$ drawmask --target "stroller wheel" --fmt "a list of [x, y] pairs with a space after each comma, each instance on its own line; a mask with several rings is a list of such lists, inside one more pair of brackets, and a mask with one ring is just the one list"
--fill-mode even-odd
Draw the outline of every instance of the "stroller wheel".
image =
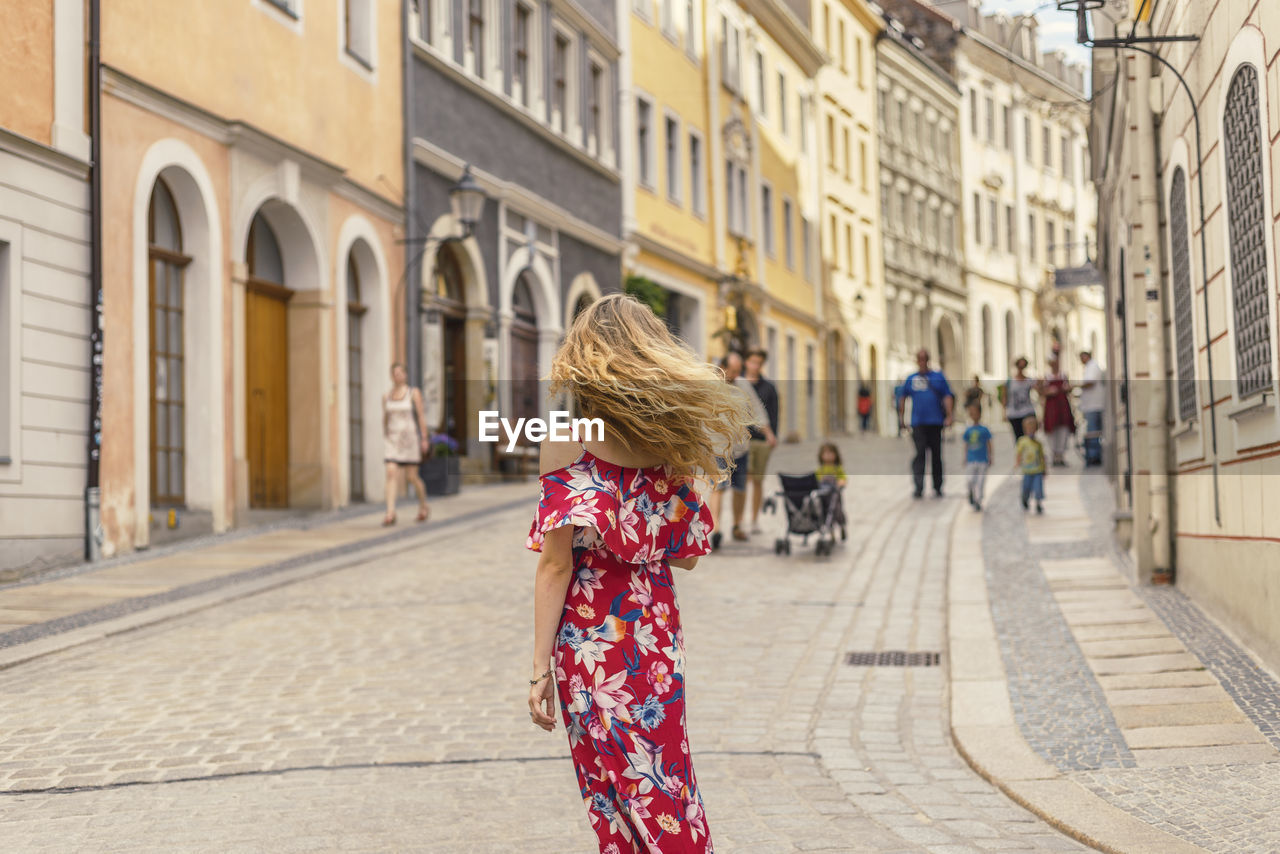
[[777, 539], [775, 542], [775, 554], [780, 556], [783, 552], [784, 544], [785, 541], [781, 539]]
[[765, 512], [772, 513], [776, 512], [776, 503], [774, 498], [771, 497], [764, 500], [762, 504], [762, 510]]
[[824, 557], [827, 553], [827, 545], [825, 540], [819, 539], [816, 543], [814, 553], [818, 557]]

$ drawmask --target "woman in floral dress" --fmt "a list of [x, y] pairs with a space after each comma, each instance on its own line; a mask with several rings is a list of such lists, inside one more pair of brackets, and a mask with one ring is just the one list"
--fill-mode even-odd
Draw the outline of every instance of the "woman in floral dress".
[[744, 395], [675, 339], [649, 309], [630, 297], [615, 295], [598, 300], [578, 316], [552, 366], [552, 392], [572, 391], [584, 416], [605, 422], [605, 438], [583, 444], [547, 441], [542, 448], [541, 501], [526, 544], [541, 553], [535, 587], [535, 644], [528, 710], [535, 725], [554, 730], [554, 695], [558, 695], [583, 800], [603, 854], [713, 854], [709, 829], [692, 764], [685, 724], [684, 640], [670, 567], [691, 568], [710, 548], [711, 517], [693, 486], [693, 475], [706, 472], [719, 479], [715, 458], [747, 432], [752, 417]]

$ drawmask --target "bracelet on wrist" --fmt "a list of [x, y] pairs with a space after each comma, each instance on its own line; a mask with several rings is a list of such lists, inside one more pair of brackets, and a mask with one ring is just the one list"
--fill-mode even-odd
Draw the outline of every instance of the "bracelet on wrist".
[[529, 684], [531, 687], [536, 685], [553, 673], [553, 669], [549, 667], [545, 672], [536, 678], [529, 680]]

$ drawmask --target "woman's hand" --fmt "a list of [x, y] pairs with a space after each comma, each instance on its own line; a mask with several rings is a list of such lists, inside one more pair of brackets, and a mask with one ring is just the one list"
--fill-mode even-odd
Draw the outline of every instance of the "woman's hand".
[[699, 559], [697, 556], [686, 558], [673, 558], [668, 561], [669, 565], [688, 570], [693, 570]]
[[555, 729], [554, 709], [554, 679], [552, 675], [548, 675], [530, 687], [528, 702], [533, 723], [549, 733]]
[[428, 439], [424, 436], [420, 441], [421, 452], [424, 454], [428, 453], [430, 444]]

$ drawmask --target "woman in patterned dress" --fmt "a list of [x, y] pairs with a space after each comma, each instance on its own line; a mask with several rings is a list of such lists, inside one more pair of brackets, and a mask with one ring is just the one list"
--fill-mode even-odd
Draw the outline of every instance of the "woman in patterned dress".
[[390, 526], [396, 523], [396, 503], [402, 488], [400, 478], [401, 472], [414, 487], [419, 501], [418, 522], [425, 521], [430, 514], [424, 484], [417, 470], [423, 455], [429, 448], [421, 395], [417, 389], [408, 387], [405, 366], [396, 362], [392, 367], [393, 389], [383, 397], [384, 429], [384, 461], [386, 465], [386, 515], [382, 525]]
[[693, 769], [685, 725], [684, 640], [670, 567], [691, 569], [710, 548], [711, 517], [693, 486], [693, 476], [706, 473], [719, 480], [716, 458], [745, 436], [753, 417], [743, 393], [673, 337], [649, 309], [630, 297], [615, 294], [597, 301], [578, 316], [552, 366], [552, 392], [573, 392], [583, 416], [604, 421], [605, 438], [584, 443], [543, 442], [541, 498], [527, 545], [541, 554], [535, 586], [535, 640], [528, 706], [533, 723], [547, 731], [555, 729], [554, 697], [557, 693], [582, 796], [602, 854], [713, 854], [708, 825]]

